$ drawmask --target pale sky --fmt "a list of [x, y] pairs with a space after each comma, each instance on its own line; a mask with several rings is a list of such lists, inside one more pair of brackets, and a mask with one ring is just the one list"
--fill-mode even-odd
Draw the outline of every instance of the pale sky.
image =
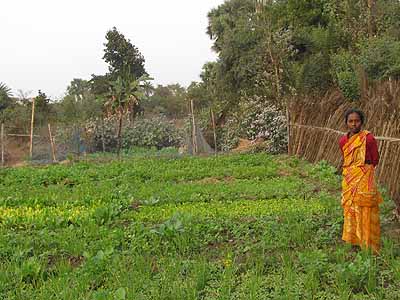
[[101, 0], [1, 0], [0, 19], [1, 45], [0, 50], [0, 82], [6, 83], [16, 95], [16, 90], [31, 91], [34, 97], [39, 88], [53, 99], [60, 98], [73, 78], [90, 79], [91, 74], [104, 74], [107, 70], [107, 64], [102, 60], [106, 31], [114, 26], [140, 50], [146, 61], [145, 66], [147, 71], [154, 79], [153, 84], [179, 83], [186, 86], [192, 81], [198, 80], [204, 62], [215, 60], [216, 56], [211, 49], [212, 42], [206, 34], [207, 14], [211, 9], [223, 3], [224, 0], [119, 0], [107, 1]]

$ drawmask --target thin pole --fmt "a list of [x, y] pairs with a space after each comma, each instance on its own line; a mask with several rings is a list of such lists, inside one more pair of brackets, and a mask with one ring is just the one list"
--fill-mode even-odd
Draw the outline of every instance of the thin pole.
[[290, 119], [289, 106], [289, 102], [287, 99], [286, 104], [286, 111], [287, 127], [287, 137], [288, 135], [287, 142], [287, 154], [290, 155], [290, 141], [291, 143], [290, 134]]
[[49, 137], [50, 141], [52, 150], [52, 154], [53, 162], [56, 162], [57, 161], [55, 151], [55, 146], [54, 141], [51, 130], [51, 126], [49, 122], [48, 124]]
[[[194, 144], [193, 127], [192, 110], [191, 105], [191, 101], [187, 101], [188, 117], [189, 115], [190, 127], [191, 132], [190, 135], [190, 141], [191, 145], [192, 153], [194, 153]], [[188, 146], [189, 148], [189, 145]]]
[[196, 137], [196, 128], [194, 112], [194, 105], [193, 100], [192, 98], [190, 103], [191, 105], [191, 110], [193, 126], [193, 150], [194, 154], [197, 154], [198, 151]]
[[102, 116], [101, 119], [101, 124], [102, 130], [101, 128], [102, 138], [101, 136], [102, 140], [102, 151], [104, 154], [105, 150], [105, 140], [104, 125], [104, 116]]
[[[5, 136], [16, 137], [29, 137], [32, 135], [28, 134], [5, 134]], [[33, 137], [40, 137], [40, 135], [33, 135]]]
[[32, 109], [31, 124], [30, 141], [30, 157], [32, 160], [33, 152], [33, 138], [34, 122], [35, 106], [35, 98], [33, 98], [32, 101]]
[[3, 167], [5, 162], [4, 159], [4, 123], [2, 123], [1, 126], [1, 164]]
[[216, 129], [215, 118], [214, 113], [212, 108], [210, 108], [211, 114], [212, 124], [213, 128], [214, 140], [214, 146], [215, 154], [216, 156], [218, 151], [217, 148], [217, 140]]

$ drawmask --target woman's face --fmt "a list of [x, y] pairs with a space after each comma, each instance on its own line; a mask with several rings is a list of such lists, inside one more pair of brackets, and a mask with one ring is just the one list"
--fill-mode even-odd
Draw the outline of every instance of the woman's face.
[[361, 131], [362, 123], [361, 119], [358, 113], [351, 113], [348, 117], [347, 121], [346, 123], [348, 128], [351, 133], [355, 134]]

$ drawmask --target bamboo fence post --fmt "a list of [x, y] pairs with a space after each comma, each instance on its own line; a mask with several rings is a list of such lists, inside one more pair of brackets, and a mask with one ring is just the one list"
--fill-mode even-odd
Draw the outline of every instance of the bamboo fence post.
[[35, 105], [35, 98], [33, 98], [32, 101], [32, 111], [31, 122], [30, 139], [30, 159], [32, 159], [33, 151], [33, 137], [34, 123]]
[[5, 161], [4, 158], [4, 145], [5, 141], [4, 140], [4, 123], [2, 123], [1, 126], [1, 166], [4, 166]]
[[[187, 104], [188, 115], [190, 123], [190, 144], [193, 150], [193, 132], [192, 128], [193, 124], [192, 123], [192, 119], [191, 115], [192, 113], [191, 108], [191, 104], [189, 100], [190, 99], [186, 99], [188, 100], [186, 104]], [[188, 151], [189, 149], [189, 139], [188, 141]], [[190, 152], [189, 150], [188, 152]]]
[[218, 151], [217, 148], [217, 140], [216, 129], [215, 118], [214, 113], [212, 108], [210, 108], [212, 123], [213, 128], [214, 142], [214, 146], [215, 154], [216, 156]]
[[105, 140], [104, 125], [104, 116], [101, 117], [102, 136], [101, 135], [102, 141], [102, 151], [104, 154], [105, 150]]
[[290, 141], [291, 143], [290, 136], [290, 119], [289, 104], [289, 100], [287, 100], [286, 103], [286, 111], [287, 127], [287, 154], [290, 155]]
[[194, 112], [194, 106], [193, 99], [191, 99], [190, 101], [191, 113], [192, 117], [192, 121], [193, 125], [192, 128], [193, 134], [192, 132], [193, 138], [193, 153], [196, 155], [198, 152], [196, 136], [196, 128]]
[[51, 127], [50, 123], [48, 123], [48, 127], [50, 143], [51, 143], [52, 154], [53, 162], [55, 162], [58, 160], [56, 159], [55, 146], [54, 139], [52, 135]]
[[[6, 136], [15, 137], [30, 137], [30, 134], [5, 134], [5, 138]], [[33, 137], [40, 137], [40, 135], [33, 135]]]

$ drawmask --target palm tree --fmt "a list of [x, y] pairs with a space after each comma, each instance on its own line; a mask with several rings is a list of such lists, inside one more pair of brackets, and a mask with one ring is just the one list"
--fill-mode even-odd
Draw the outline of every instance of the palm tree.
[[120, 155], [120, 151], [122, 142], [122, 130], [123, 120], [124, 114], [129, 113], [131, 117], [132, 123], [139, 107], [140, 100], [142, 100], [145, 95], [144, 90], [147, 85], [148, 81], [152, 79], [147, 76], [142, 76], [137, 79], [135, 78], [126, 71], [125, 76], [118, 76], [116, 80], [110, 82], [110, 91], [108, 95], [109, 100], [105, 104], [105, 106], [110, 113], [118, 115], [118, 132], [117, 139], [118, 143], [117, 147], [118, 155]]
[[10, 105], [12, 96], [11, 89], [5, 84], [1, 82], [0, 83], [0, 111], [4, 110], [6, 108]]
[[5, 114], [5, 109], [9, 107], [12, 103], [12, 98], [11, 100], [12, 95], [11, 90], [7, 85], [1, 82], [0, 83], [0, 123], [2, 123], [4, 122], [6, 117]]

